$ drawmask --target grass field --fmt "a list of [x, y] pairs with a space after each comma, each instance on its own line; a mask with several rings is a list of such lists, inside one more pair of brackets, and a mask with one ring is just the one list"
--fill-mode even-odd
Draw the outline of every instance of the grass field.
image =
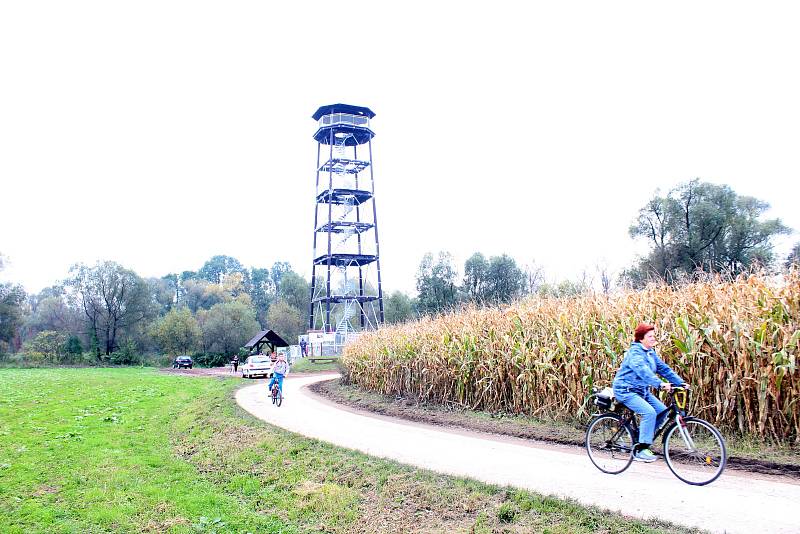
[[336, 371], [340, 370], [339, 362], [312, 362], [307, 358], [303, 358], [298, 360], [292, 365], [291, 370], [292, 373], [300, 373], [320, 371]]
[[128, 532], [559, 532], [673, 532], [681, 530], [658, 522], [639, 522], [567, 502], [522, 491], [494, 487], [414, 469], [296, 436], [258, 421], [237, 407], [232, 392], [243, 381], [229, 378], [202, 378], [160, 373], [154, 369], [0, 369], [0, 530], [5, 533]]

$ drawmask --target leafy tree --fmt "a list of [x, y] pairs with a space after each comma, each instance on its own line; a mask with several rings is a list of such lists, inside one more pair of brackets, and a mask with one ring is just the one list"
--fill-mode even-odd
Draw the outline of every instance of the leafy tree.
[[170, 278], [170, 274], [160, 278], [149, 278], [146, 280], [149, 288], [153, 304], [157, 310], [159, 314], [164, 314], [171, 310], [176, 305], [177, 285], [177, 275], [171, 275], [176, 278]]
[[133, 272], [114, 262], [107, 261], [97, 263], [93, 268], [80, 264], [73, 266], [70, 271], [72, 278], [67, 282], [72, 289], [77, 306], [83, 310], [87, 334], [90, 340], [97, 340], [97, 358], [103, 360], [102, 355], [108, 356], [118, 348], [118, 339], [121, 334], [126, 334], [133, 330], [135, 326], [153, 314], [152, 302], [148, 284]]
[[464, 269], [465, 273], [462, 290], [470, 301], [475, 302], [506, 303], [522, 296], [525, 292], [527, 284], [526, 274], [517, 265], [515, 260], [508, 255], [494, 256], [487, 260], [483, 254], [475, 252], [465, 263]]
[[[13, 339], [17, 336], [19, 327], [22, 321], [22, 306], [26, 298], [26, 294], [22, 286], [10, 283], [0, 283], [0, 353], [4, 352], [3, 346], [10, 346]], [[5, 260], [0, 253], [0, 272], [5, 268]]]
[[542, 297], [548, 297], [561, 298], [577, 296], [585, 294], [589, 292], [590, 288], [588, 284], [585, 280], [571, 281], [573, 280], [563, 280], [557, 283], [544, 283], [540, 285], [537, 294]]
[[62, 332], [50, 331], [44, 331], [39, 333], [30, 341], [26, 344], [24, 349], [27, 354], [36, 353], [38, 357], [34, 357], [34, 359], [41, 359], [45, 362], [55, 364], [60, 363], [62, 354], [66, 353], [67, 335]]
[[171, 297], [169, 299], [170, 305], [167, 311], [173, 307], [179, 305], [181, 301], [181, 281], [180, 276], [174, 273], [170, 273], [161, 278], [171, 293]]
[[457, 302], [457, 290], [455, 282], [457, 274], [450, 253], [441, 251], [435, 263], [431, 253], [426, 253], [421, 262], [416, 276], [419, 308], [422, 313], [432, 314], [441, 312], [453, 307]]
[[304, 318], [307, 314], [310, 287], [308, 282], [294, 271], [289, 271], [282, 275], [279, 287], [278, 298], [286, 302], [297, 310], [301, 311], [301, 314]]
[[221, 284], [223, 291], [232, 298], [235, 298], [241, 295], [247, 294], [248, 299], [250, 298], [246, 291], [245, 284], [246, 286], [246, 274], [249, 279], [248, 273], [237, 272], [233, 272], [225, 276]]
[[215, 305], [224, 302], [229, 295], [226, 295], [224, 288], [218, 284], [214, 284], [202, 279], [189, 279], [184, 284], [183, 299], [183, 303], [194, 313], [202, 309], [209, 309]]
[[305, 317], [305, 313], [295, 307], [284, 300], [279, 300], [270, 307], [267, 318], [267, 326], [291, 344], [297, 342], [298, 336], [304, 334], [306, 324]]
[[759, 219], [769, 207], [768, 203], [749, 197], [739, 196], [728, 186], [711, 184], [694, 180], [674, 188], [666, 197], [658, 193], [642, 208], [630, 230], [631, 237], [647, 239], [652, 250], [636, 267], [626, 272], [625, 277], [630, 281], [640, 283], [651, 277], [673, 280], [683, 275], [691, 274], [698, 270], [709, 271], [726, 270], [732, 274], [743, 272], [755, 263], [769, 263], [772, 259], [772, 238], [789, 230], [777, 219], [763, 221]]
[[205, 263], [198, 272], [198, 277], [214, 284], [220, 284], [225, 276], [231, 273], [236, 272], [242, 273], [246, 271], [240, 262], [236, 259], [232, 257], [224, 255], [215, 255]]
[[522, 296], [524, 292], [526, 280], [523, 272], [517, 265], [514, 259], [504, 253], [503, 255], [490, 258], [487, 272], [485, 290], [485, 299], [490, 302], [495, 303], [508, 303]]
[[272, 279], [273, 283], [276, 288], [279, 288], [280, 286], [283, 275], [287, 273], [292, 271], [291, 265], [287, 262], [275, 262], [270, 270], [270, 275]]
[[83, 351], [83, 347], [79, 338], [74, 335], [70, 335], [66, 343], [64, 348], [65, 352], [73, 358], [73, 359], [81, 355]]
[[81, 332], [82, 328], [80, 311], [67, 303], [64, 295], [41, 297], [42, 293], [30, 299], [33, 303], [31, 307], [31, 313], [25, 318], [24, 337], [28, 340], [43, 331], [58, 331], [73, 335]]
[[205, 314], [202, 321], [198, 319], [201, 325], [206, 350], [218, 352], [224, 355], [232, 355], [255, 334], [260, 331], [260, 326], [255, 318], [255, 311], [252, 306], [240, 300], [231, 300], [233, 301], [216, 304]]
[[489, 269], [489, 263], [482, 253], [476, 252], [470, 258], [466, 260], [464, 268], [464, 276], [462, 288], [468, 299], [474, 302], [481, 302], [486, 299], [487, 285], [487, 280]]
[[390, 324], [395, 324], [405, 322], [415, 318], [415, 304], [412, 298], [400, 291], [394, 291], [384, 302], [385, 323]]
[[202, 332], [198, 323], [188, 308], [184, 307], [178, 309], [174, 309], [158, 320], [151, 326], [151, 335], [165, 353], [172, 355], [185, 354], [191, 352], [197, 347], [202, 336]]
[[275, 297], [276, 291], [276, 287], [271, 277], [270, 270], [265, 268], [253, 268], [250, 273], [251, 285], [249, 289], [249, 293], [257, 314], [257, 318], [260, 324], [267, 324], [266, 318], [269, 308]]

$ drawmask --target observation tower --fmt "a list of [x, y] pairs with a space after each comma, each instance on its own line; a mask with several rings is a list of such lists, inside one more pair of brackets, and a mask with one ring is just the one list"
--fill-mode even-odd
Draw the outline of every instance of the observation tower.
[[309, 309], [309, 330], [321, 330], [326, 333], [336, 332], [337, 344], [343, 344], [352, 333], [362, 330], [377, 328], [384, 320], [380, 265], [378, 231], [374, 193], [374, 182], [371, 141], [375, 134], [370, 128], [370, 121], [376, 114], [368, 108], [343, 104], [321, 106], [311, 117], [319, 123], [314, 138], [318, 144], [317, 156], [312, 274]]

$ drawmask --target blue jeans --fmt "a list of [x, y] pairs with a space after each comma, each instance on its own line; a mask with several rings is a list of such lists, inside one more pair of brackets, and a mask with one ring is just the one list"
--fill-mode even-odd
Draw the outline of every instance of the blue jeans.
[[615, 398], [636, 413], [641, 416], [639, 428], [639, 436], [638, 443], [644, 445], [651, 445], [653, 441], [655, 429], [661, 426], [668, 413], [664, 404], [648, 390], [642, 395], [626, 389], [620, 389], [614, 388]]
[[284, 376], [284, 375], [277, 373], [273, 373], [273, 376], [270, 381], [268, 387], [268, 391], [271, 391], [272, 389], [273, 384], [277, 381], [280, 390], [282, 393], [282, 387]]

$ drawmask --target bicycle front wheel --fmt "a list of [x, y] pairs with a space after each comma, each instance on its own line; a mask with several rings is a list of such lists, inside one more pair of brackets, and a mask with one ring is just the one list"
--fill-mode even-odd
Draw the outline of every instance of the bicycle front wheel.
[[677, 424], [672, 425], [666, 432], [664, 440], [664, 456], [668, 466], [675, 476], [687, 484], [701, 486], [711, 483], [721, 475], [726, 465], [727, 459], [727, 452], [724, 440], [718, 430], [711, 424], [701, 419], [688, 417], [684, 419], [684, 426]]
[[622, 472], [629, 467], [633, 459], [633, 452], [634, 444], [632, 434], [628, 426], [624, 424], [619, 416], [611, 414], [603, 414], [594, 419], [588, 426], [585, 443], [588, 454], [593, 464], [604, 473], [617, 474]]
[[279, 390], [276, 391], [275, 400], [275, 404], [279, 407], [281, 406], [283, 398], [282, 396], [282, 392]]

